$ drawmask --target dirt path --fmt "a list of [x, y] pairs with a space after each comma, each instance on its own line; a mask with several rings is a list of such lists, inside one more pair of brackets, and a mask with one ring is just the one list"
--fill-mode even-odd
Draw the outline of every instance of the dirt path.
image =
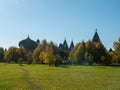
[[25, 68], [21, 67], [19, 68], [23, 71], [23, 75], [22, 80], [28, 84], [29, 85], [29, 89], [32, 90], [37, 90], [35, 89], [39, 90], [40, 89], [37, 85], [33, 84], [35, 83], [31, 81], [29, 77], [29, 70], [28, 72]]

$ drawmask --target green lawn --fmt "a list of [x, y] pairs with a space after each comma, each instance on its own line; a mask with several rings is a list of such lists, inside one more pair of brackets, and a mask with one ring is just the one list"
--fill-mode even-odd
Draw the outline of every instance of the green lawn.
[[20, 66], [17, 64], [9, 64], [1, 63], [0, 66], [0, 90], [120, 90], [120, 67], [100, 66], [76, 66], [58, 67], [50, 67], [46, 65], [26, 65]]

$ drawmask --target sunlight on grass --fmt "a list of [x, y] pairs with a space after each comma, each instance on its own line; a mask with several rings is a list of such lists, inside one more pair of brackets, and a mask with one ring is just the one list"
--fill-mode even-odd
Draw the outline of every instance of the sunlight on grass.
[[32, 89], [39, 90], [62, 90], [87, 90], [120, 90], [120, 77], [119, 79], [120, 74], [119, 69], [120, 71], [120, 67], [116, 67], [92, 66], [68, 66], [67, 68], [61, 67], [50, 67], [46, 65], [26, 65], [20, 66], [17, 64], [2, 64], [4, 63], [0, 64], [0, 90], [2, 89], [3, 90], [7, 89], [8, 90], [20, 90], [27, 89], [34, 90]]

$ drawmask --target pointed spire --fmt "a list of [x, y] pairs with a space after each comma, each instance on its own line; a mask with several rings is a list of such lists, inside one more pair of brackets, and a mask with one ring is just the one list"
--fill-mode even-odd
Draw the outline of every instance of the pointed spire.
[[27, 39], [31, 39], [29, 37], [29, 33]]
[[66, 37], [63, 43], [63, 48], [64, 50], [68, 50], [68, 45], [66, 39]]
[[72, 50], [74, 47], [74, 43], [72, 39], [70, 46], [70, 50]]
[[96, 43], [96, 42], [100, 42], [100, 40], [99, 36], [97, 32], [97, 28], [95, 31], [95, 33], [93, 37], [92, 41]]

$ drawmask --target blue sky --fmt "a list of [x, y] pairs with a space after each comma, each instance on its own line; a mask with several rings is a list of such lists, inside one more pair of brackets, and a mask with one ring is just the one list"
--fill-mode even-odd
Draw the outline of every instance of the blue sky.
[[46, 39], [48, 41], [52, 41], [58, 44], [64, 41], [65, 37], [67, 41], [69, 45], [70, 43], [73, 38], [75, 44], [82, 41], [82, 40], [86, 41], [93, 38], [94, 33], [96, 28], [98, 29], [98, 32], [101, 40], [107, 49], [113, 47], [113, 42], [118, 40], [120, 36], [120, 0], [0, 0], [0, 47], [9, 48], [7, 47], [14, 46], [18, 46], [19, 41], [24, 39], [27, 38], [28, 34], [30, 35], [30, 38], [36, 41], [39, 37], [40, 40]]

